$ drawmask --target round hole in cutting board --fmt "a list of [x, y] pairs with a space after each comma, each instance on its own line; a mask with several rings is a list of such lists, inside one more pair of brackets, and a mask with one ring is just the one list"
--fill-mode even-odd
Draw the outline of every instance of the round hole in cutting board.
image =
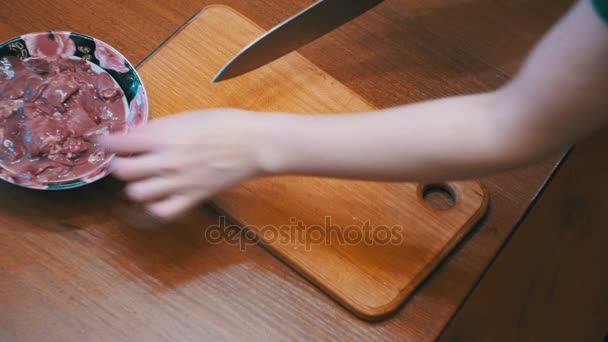
[[423, 198], [426, 204], [433, 209], [440, 210], [446, 210], [451, 208], [455, 205], [456, 201], [456, 197], [453, 190], [449, 186], [445, 184], [430, 184], [423, 187], [422, 194]]

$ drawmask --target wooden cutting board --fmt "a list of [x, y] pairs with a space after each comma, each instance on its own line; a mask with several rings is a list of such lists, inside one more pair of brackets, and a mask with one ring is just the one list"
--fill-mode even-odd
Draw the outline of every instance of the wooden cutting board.
[[[303, 177], [275, 177], [251, 181], [218, 195], [213, 204], [227, 215], [231, 221], [255, 233], [268, 249], [361, 318], [375, 321], [396, 310], [428, 274], [483, 215], [487, 206], [487, 196], [478, 182], [461, 182], [442, 185], [456, 199], [452, 208], [444, 210], [434, 209], [425, 202], [423, 194], [428, 185], [404, 183], [379, 183]], [[359, 96], [296, 52], [246, 75], [216, 84], [211, 83], [212, 76], [237, 52], [263, 32], [261, 28], [228, 7], [214, 6], [202, 10], [138, 68], [148, 92], [152, 119], [182, 111], [200, 108], [235, 107], [259, 111], [283, 111], [299, 113], [321, 113], [367, 111], [375, 109]]]

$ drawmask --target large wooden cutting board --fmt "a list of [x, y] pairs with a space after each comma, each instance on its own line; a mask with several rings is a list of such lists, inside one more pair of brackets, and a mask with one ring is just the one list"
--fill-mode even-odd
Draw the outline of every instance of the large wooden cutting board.
[[[251, 181], [221, 194], [214, 199], [214, 205], [227, 215], [231, 221], [256, 233], [261, 241], [275, 254], [360, 317], [371, 320], [382, 318], [398, 308], [419, 284], [483, 214], [487, 205], [487, 197], [478, 182], [460, 182], [445, 185], [456, 199], [454, 206], [446, 210], [434, 209], [425, 203], [423, 196], [425, 185], [402, 183], [377, 183], [301, 177], [276, 177]], [[260, 111], [283, 111], [301, 113], [353, 112], [373, 110], [373, 106], [296, 52], [248, 74], [216, 85], [211, 83], [212, 77], [234, 54], [263, 32], [261, 28], [228, 7], [214, 6], [205, 9], [172, 37], [139, 68], [150, 99], [151, 118], [155, 118], [197, 108], [236, 107]]]

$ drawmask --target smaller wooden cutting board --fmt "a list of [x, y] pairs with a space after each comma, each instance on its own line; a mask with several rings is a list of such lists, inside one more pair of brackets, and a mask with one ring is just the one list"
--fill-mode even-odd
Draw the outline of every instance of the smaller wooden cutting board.
[[[446, 210], [433, 209], [426, 204], [422, 194], [427, 186], [408, 183], [378, 183], [302, 177], [276, 177], [251, 181], [221, 194], [214, 199], [214, 204], [233, 221], [255, 233], [268, 249], [357, 315], [367, 320], [377, 320], [396, 310], [427, 275], [484, 214], [487, 206], [487, 196], [478, 182], [461, 182], [442, 185], [455, 197], [455, 206]], [[322, 113], [367, 111], [375, 109], [352, 91], [297, 53], [293, 53], [246, 75], [216, 84], [210, 82], [216, 72], [243, 47], [264, 32], [258, 26], [228, 7], [214, 6], [205, 9], [167, 42], [138, 69], [148, 92], [152, 119], [191, 109], [226, 107], [235, 107], [259, 111], [276, 111], [300, 113]]]

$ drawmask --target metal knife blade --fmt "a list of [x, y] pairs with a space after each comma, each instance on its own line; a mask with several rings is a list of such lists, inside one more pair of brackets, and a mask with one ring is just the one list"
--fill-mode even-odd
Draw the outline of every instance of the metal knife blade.
[[320, 0], [297, 14], [278, 25], [251, 43], [240, 52], [220, 70], [218, 74], [214, 77], [213, 82], [217, 82], [235, 77], [258, 68], [275, 60], [290, 52], [295, 50], [320, 37], [371, 9], [384, 0]]

